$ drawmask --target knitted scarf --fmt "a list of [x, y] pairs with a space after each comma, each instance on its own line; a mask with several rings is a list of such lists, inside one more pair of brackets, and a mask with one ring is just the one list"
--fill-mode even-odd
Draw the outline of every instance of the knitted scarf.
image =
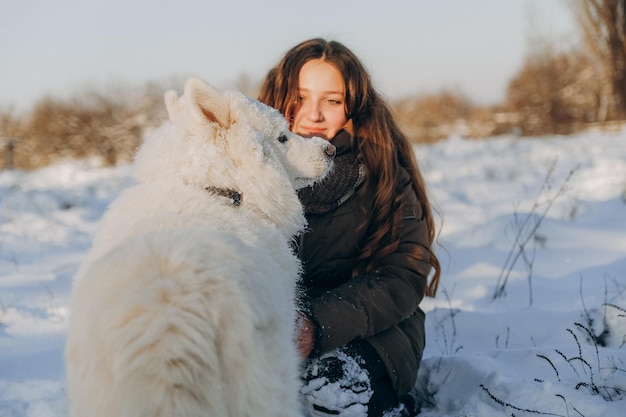
[[335, 157], [332, 171], [322, 180], [309, 187], [303, 188], [298, 191], [299, 198], [304, 208], [305, 214], [321, 214], [329, 211], [343, 204], [356, 190], [361, 185], [365, 179], [366, 173], [365, 167], [357, 162], [356, 157], [356, 152], [348, 152]]

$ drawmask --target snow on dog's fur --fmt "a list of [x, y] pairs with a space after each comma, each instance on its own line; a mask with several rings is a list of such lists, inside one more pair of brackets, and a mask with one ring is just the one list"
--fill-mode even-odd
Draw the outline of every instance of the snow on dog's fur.
[[305, 220], [295, 190], [324, 177], [331, 167], [335, 148], [322, 138], [305, 139], [290, 132], [286, 121], [277, 111], [233, 91], [221, 92], [196, 79], [189, 79], [182, 97], [171, 91], [164, 95], [170, 120], [140, 147], [133, 167], [137, 183], [122, 193], [105, 213], [89, 254], [78, 272], [71, 295], [71, 311], [66, 350], [69, 407], [71, 417], [140, 417], [243, 416], [292, 417], [299, 415], [298, 394], [298, 356], [293, 340], [295, 323], [295, 286], [301, 268], [288, 242], [305, 227]]

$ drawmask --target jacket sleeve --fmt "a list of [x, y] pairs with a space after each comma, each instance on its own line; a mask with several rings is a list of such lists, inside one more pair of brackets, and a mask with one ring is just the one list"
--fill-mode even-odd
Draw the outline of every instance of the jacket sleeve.
[[369, 274], [355, 277], [338, 287], [325, 293], [319, 297], [311, 300], [309, 307], [310, 316], [316, 326], [316, 340], [313, 354], [320, 354], [344, 345], [352, 340], [366, 338], [384, 331], [403, 321], [414, 313], [423, 297], [428, 275], [430, 271], [428, 229], [416, 197], [409, 185], [405, 190], [406, 200], [398, 248], [380, 261], [379, 266]]

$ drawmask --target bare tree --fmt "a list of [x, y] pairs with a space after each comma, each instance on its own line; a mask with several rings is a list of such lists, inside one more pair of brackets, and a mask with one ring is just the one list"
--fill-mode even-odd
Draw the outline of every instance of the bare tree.
[[527, 55], [520, 71], [512, 79], [507, 86], [506, 105], [509, 111], [517, 115], [516, 125], [522, 135], [569, 134], [579, 129], [586, 123], [604, 120], [605, 116], [600, 114], [598, 98], [603, 85], [599, 80], [598, 72], [588, 54], [578, 50], [562, 52], [547, 42], [536, 47]]
[[591, 51], [598, 59], [604, 70], [614, 98], [622, 116], [626, 116], [626, 0], [570, 0], [571, 7], [583, 35], [585, 42]]

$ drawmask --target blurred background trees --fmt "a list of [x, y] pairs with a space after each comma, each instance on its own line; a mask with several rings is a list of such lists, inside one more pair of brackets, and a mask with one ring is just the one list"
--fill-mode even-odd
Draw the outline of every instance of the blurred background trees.
[[[4, 168], [35, 169], [63, 159], [86, 158], [97, 158], [103, 165], [114, 165], [118, 163], [130, 161], [146, 132], [160, 124], [166, 115], [163, 99], [163, 86], [151, 82], [143, 87], [136, 89], [114, 88], [104, 92], [93, 90], [83, 92], [78, 96], [67, 101], [55, 100], [47, 97], [40, 100], [29, 114], [20, 117], [8, 111], [0, 115], [0, 136], [4, 137], [4, 144], [0, 141], [0, 151], [4, 156]], [[12, 149], [6, 146], [9, 140], [13, 140]], [[10, 167], [7, 161], [12, 162]]]
[[[469, 138], [480, 138], [504, 134], [531, 136], [572, 133], [589, 127], [622, 125], [626, 119], [626, 0], [566, 0], [576, 20], [582, 42], [566, 46], [541, 34], [533, 35], [532, 43], [518, 72], [510, 80], [503, 103], [487, 106], [476, 105], [460, 91], [447, 90], [420, 96], [405, 97], [391, 103], [402, 128], [414, 142], [436, 141], [454, 134]], [[121, 87], [98, 91], [82, 91], [78, 97], [63, 101], [43, 97], [27, 115], [18, 115], [9, 110], [0, 111], [0, 168], [34, 169], [65, 158], [97, 158], [104, 166], [130, 161], [147, 132], [162, 123], [166, 116], [162, 98], [165, 90], [183, 84], [172, 79], [169, 84], [150, 83], [136, 88]], [[245, 74], [234, 80], [233, 86], [249, 96], [255, 96], [259, 86]]]
[[474, 105], [460, 93], [445, 91], [435, 95], [409, 98], [393, 103], [403, 128], [411, 138], [417, 141], [429, 141], [441, 139], [455, 133], [470, 138], [478, 138], [508, 133], [526, 136], [537, 136], [553, 134], [567, 134], [600, 124], [607, 126], [626, 121], [626, 0], [568, 0], [568, 5], [576, 20], [583, 43], [567, 47], [541, 34], [532, 34], [531, 46], [519, 71], [509, 82], [504, 102], [496, 106], [484, 107]]
[[568, 134], [580, 130], [590, 123], [607, 120], [607, 108], [602, 100], [603, 83], [598, 76], [598, 71], [589, 56], [582, 51], [560, 52], [547, 45], [541, 49], [529, 54], [519, 73], [510, 82], [507, 89], [505, 105], [508, 111], [516, 115], [515, 126], [521, 135]]
[[626, 0], [570, 0], [570, 5], [582, 34], [588, 51], [597, 59], [599, 73], [605, 81], [607, 87], [602, 98], [608, 103], [612, 103], [616, 106], [622, 117], [626, 117]]

